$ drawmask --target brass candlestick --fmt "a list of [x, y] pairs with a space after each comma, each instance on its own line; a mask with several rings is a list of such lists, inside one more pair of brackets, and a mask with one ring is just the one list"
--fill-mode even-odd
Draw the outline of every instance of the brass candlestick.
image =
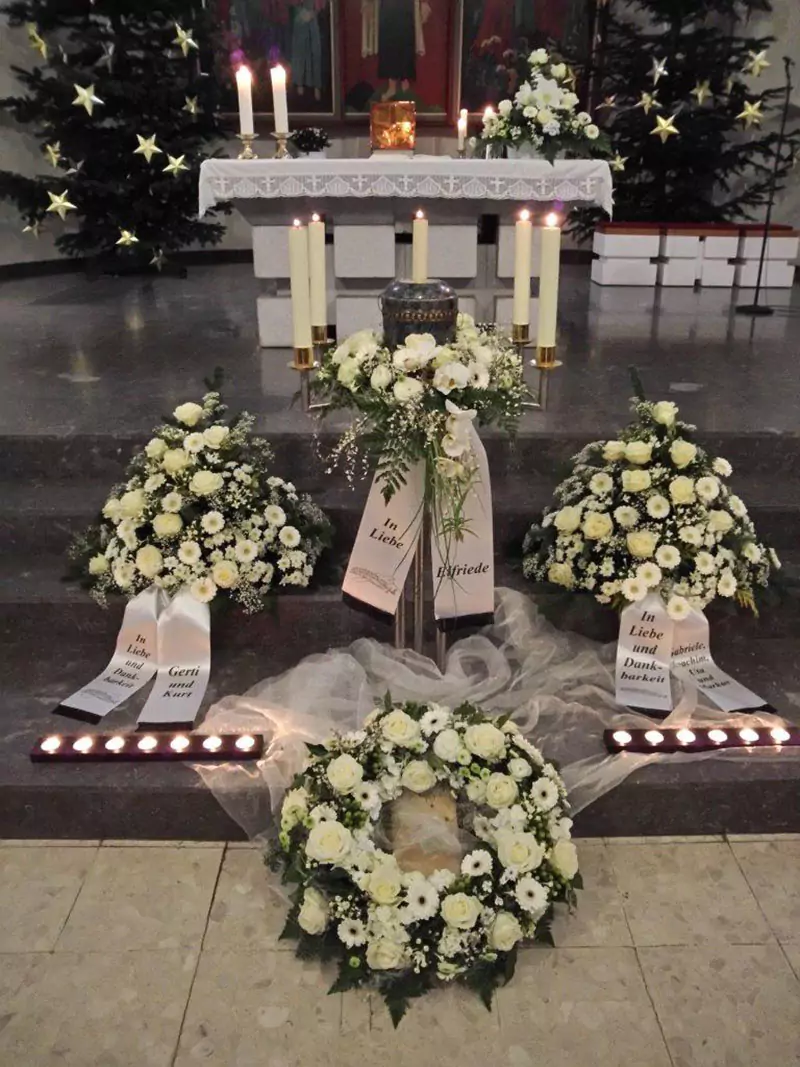
[[243, 147], [237, 158], [240, 160], [250, 160], [259, 158], [253, 150], [253, 141], [259, 136], [255, 133], [249, 134], [240, 133], [235, 136], [242, 142]]
[[300, 374], [300, 392], [302, 405], [305, 411], [310, 410], [309, 379], [309, 373], [315, 368], [314, 351], [312, 346], [296, 346], [293, 350], [293, 361], [288, 365]]
[[[531, 360], [531, 364], [538, 372], [537, 387], [535, 393], [531, 393], [531, 400], [523, 402], [523, 409], [528, 410], [545, 410], [547, 405], [549, 390], [549, 376], [551, 371], [561, 366], [561, 362], [556, 360], [556, 346], [537, 346], [535, 359]], [[524, 358], [523, 353], [525, 348], [529, 347], [532, 343], [529, 324], [512, 324], [511, 337], [512, 343], [517, 347], [520, 359]]]
[[271, 135], [277, 142], [273, 159], [282, 159], [291, 158], [287, 145], [289, 137], [289, 133], [282, 133], [272, 132]]

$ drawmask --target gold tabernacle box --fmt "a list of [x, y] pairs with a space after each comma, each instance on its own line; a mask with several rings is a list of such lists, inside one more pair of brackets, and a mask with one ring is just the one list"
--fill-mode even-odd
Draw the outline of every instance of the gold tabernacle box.
[[415, 104], [409, 101], [373, 102], [370, 114], [370, 141], [372, 150], [394, 150], [413, 151], [415, 143], [416, 121]]

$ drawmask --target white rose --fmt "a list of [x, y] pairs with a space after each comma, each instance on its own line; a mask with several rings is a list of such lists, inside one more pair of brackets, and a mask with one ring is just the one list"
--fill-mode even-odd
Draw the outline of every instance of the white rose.
[[145, 447], [145, 452], [148, 457], [153, 459], [157, 459], [163, 456], [167, 448], [166, 442], [159, 438], [154, 438], [149, 441]]
[[204, 430], [203, 435], [206, 445], [213, 449], [219, 449], [228, 437], [230, 432], [229, 427], [221, 425], [214, 425]]
[[595, 512], [588, 512], [585, 516], [582, 529], [585, 536], [591, 540], [601, 540], [611, 535], [613, 531], [613, 523], [611, 517], [607, 514]]
[[695, 500], [695, 488], [693, 480], [686, 476], [677, 476], [670, 481], [669, 486], [670, 497], [675, 504], [682, 505], [693, 503]]
[[567, 505], [561, 508], [556, 514], [554, 521], [556, 527], [560, 532], [571, 533], [579, 528], [581, 520], [581, 512], [579, 508]]
[[440, 732], [435, 739], [433, 746], [434, 752], [438, 757], [446, 762], [457, 762], [463, 747], [460, 736], [456, 730], [449, 728]]
[[517, 781], [521, 781], [528, 777], [532, 774], [532, 769], [529, 763], [523, 759], [516, 757], [510, 760], [508, 764], [508, 770], [511, 776]]
[[590, 123], [584, 127], [584, 132], [587, 138], [591, 140], [596, 140], [599, 136], [600, 131], [598, 126], [592, 123]]
[[609, 461], [621, 461], [625, 456], [626, 446], [624, 442], [616, 440], [610, 440], [605, 443], [603, 450], [603, 458]]
[[498, 112], [501, 116], [506, 117], [510, 114], [513, 108], [512, 100], [508, 99], [503, 99], [498, 103], [497, 108]]
[[512, 805], [518, 797], [518, 787], [513, 777], [499, 773], [492, 773], [488, 779], [486, 785], [486, 803], [497, 810]]
[[496, 842], [498, 857], [503, 866], [521, 873], [526, 873], [538, 867], [544, 857], [544, 848], [536, 839], [535, 835], [531, 833], [514, 833], [510, 831], [502, 831], [497, 834]]
[[173, 412], [173, 417], [178, 421], [190, 427], [194, 427], [202, 417], [204, 412], [202, 406], [196, 403], [188, 402], [177, 407]]
[[335, 819], [318, 823], [311, 829], [306, 844], [306, 853], [308, 857], [321, 863], [334, 864], [342, 861], [349, 853], [352, 847], [352, 836], [349, 830]]
[[634, 556], [638, 558], [649, 558], [654, 554], [657, 543], [657, 536], [650, 531], [644, 530], [629, 532], [626, 536], [626, 542], [629, 552]]
[[709, 513], [709, 519], [708, 524], [711, 531], [719, 533], [725, 533], [729, 531], [734, 524], [732, 516], [726, 512], [721, 510], [711, 510]]
[[570, 563], [561, 563], [555, 562], [549, 565], [547, 577], [549, 581], [555, 584], [570, 588], [573, 586], [575, 578], [573, 569]]
[[339, 793], [346, 793], [352, 791], [358, 783], [362, 781], [364, 772], [360, 763], [349, 754], [343, 754], [330, 761], [326, 771], [326, 775], [332, 787]]
[[96, 555], [89, 560], [88, 568], [90, 574], [95, 575], [106, 572], [109, 568], [109, 563], [105, 556], [101, 555]]
[[412, 378], [403, 378], [396, 382], [393, 388], [394, 397], [401, 403], [407, 403], [419, 397], [424, 392], [424, 386], [419, 380]]
[[685, 467], [694, 461], [697, 453], [697, 449], [695, 445], [683, 439], [679, 438], [672, 443], [670, 450], [670, 455], [672, 460], [676, 467], [681, 468]]
[[402, 878], [400, 870], [396, 863], [385, 863], [376, 867], [370, 874], [366, 883], [367, 891], [372, 898], [380, 905], [389, 905], [394, 904], [400, 894], [402, 887]]
[[140, 489], [136, 489], [125, 493], [120, 498], [119, 502], [121, 515], [128, 518], [136, 518], [141, 514], [145, 507], [146, 499], [144, 492]]
[[400, 709], [395, 709], [380, 720], [380, 727], [384, 737], [389, 741], [402, 747], [412, 747], [420, 737], [420, 728], [417, 722]]
[[135, 561], [138, 569], [145, 577], [152, 578], [158, 575], [163, 568], [163, 558], [161, 553], [158, 548], [152, 545], [145, 545], [137, 552]]
[[491, 947], [498, 951], [509, 952], [522, 937], [523, 933], [520, 923], [512, 913], [506, 911], [502, 911], [497, 914], [490, 931], [489, 940]]
[[164, 454], [162, 460], [162, 464], [164, 468], [168, 473], [173, 474], [177, 473], [184, 469], [189, 464], [189, 457], [183, 448], [168, 449]]
[[402, 966], [405, 959], [405, 951], [402, 945], [385, 938], [379, 938], [368, 943], [366, 954], [367, 965], [374, 970], [393, 970]]
[[669, 427], [673, 426], [679, 409], [675, 403], [668, 401], [662, 401], [654, 404], [652, 414], [655, 421], [660, 424]]
[[329, 911], [327, 903], [322, 893], [314, 887], [308, 887], [304, 893], [303, 902], [298, 915], [298, 923], [305, 932], [315, 936], [324, 932], [329, 920]]
[[647, 442], [638, 440], [627, 443], [625, 450], [625, 458], [630, 462], [639, 465], [644, 465], [650, 461], [652, 453], [652, 446]]
[[636, 469], [632, 470], [624, 470], [622, 473], [622, 487], [625, 492], [638, 492], [643, 491], [649, 488], [651, 483], [651, 477], [649, 472], [645, 470]]
[[491, 723], [486, 722], [468, 727], [464, 735], [464, 742], [469, 751], [481, 758], [491, 761], [501, 758], [505, 752], [505, 737], [500, 729]]
[[211, 576], [218, 587], [226, 589], [235, 587], [239, 579], [239, 570], [234, 562], [222, 559], [214, 564], [211, 571]]
[[392, 383], [392, 371], [385, 365], [379, 365], [372, 373], [370, 380], [371, 387], [378, 391], [383, 391]]
[[445, 897], [441, 905], [441, 913], [447, 925], [464, 930], [472, 929], [477, 921], [481, 911], [480, 901], [476, 897], [463, 893], [455, 893]]
[[153, 528], [155, 533], [158, 537], [165, 538], [173, 537], [179, 534], [183, 526], [183, 520], [179, 514], [171, 513], [158, 513], [153, 520]]
[[578, 870], [578, 862], [577, 849], [571, 840], [559, 840], [553, 847], [548, 858], [550, 864], [557, 873], [566, 880], [573, 879]]
[[403, 770], [401, 778], [401, 783], [403, 787], [419, 794], [429, 791], [436, 783], [436, 775], [426, 760], [415, 760], [408, 763]]
[[476, 804], [481, 804], [485, 801], [486, 795], [486, 783], [482, 778], [477, 778], [469, 781], [466, 787], [467, 798], [472, 802]]
[[217, 472], [209, 470], [199, 470], [194, 473], [190, 482], [190, 489], [198, 495], [205, 496], [211, 495], [221, 489], [223, 484], [223, 478], [221, 474]]

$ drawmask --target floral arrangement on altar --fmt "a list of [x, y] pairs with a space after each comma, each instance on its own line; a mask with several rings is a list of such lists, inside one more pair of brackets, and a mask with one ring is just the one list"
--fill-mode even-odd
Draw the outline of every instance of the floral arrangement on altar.
[[[282, 802], [279, 842], [268, 861], [295, 889], [283, 937], [298, 939], [298, 956], [338, 960], [339, 974], [331, 993], [369, 985], [382, 993], [396, 1026], [413, 998], [425, 994], [439, 982], [461, 981], [477, 992], [489, 1007], [494, 990], [513, 976], [518, 943], [527, 938], [548, 941], [554, 901], [574, 905], [581, 883], [564, 785], [556, 770], [510, 721], [490, 718], [469, 702], [453, 710], [431, 703], [392, 704], [390, 696], [366, 718], [364, 728], [313, 746], [307, 768], [296, 776]], [[473, 835], [474, 845], [454, 869], [402, 870], [394, 853], [379, 846], [382, 809], [405, 792], [428, 794], [439, 786], [456, 801], [460, 831]]]
[[768, 584], [772, 570], [781, 567], [775, 551], [760, 542], [744, 502], [729, 489], [725, 481], [733, 471], [728, 460], [712, 457], [691, 440], [696, 428], [678, 420], [678, 407], [670, 401], [651, 403], [639, 398], [631, 401], [636, 420], [615, 440], [591, 443], [575, 457], [573, 473], [555, 490], [557, 505], [547, 510], [541, 523], [533, 526], [526, 537], [524, 571], [530, 579], [545, 580], [568, 589], [590, 591], [598, 602], [619, 608], [642, 600], [651, 592], [659, 593], [672, 620], [683, 620], [692, 608], [701, 610], [717, 597], [732, 598], [755, 612], [755, 590]]
[[322, 151], [331, 145], [330, 137], [325, 130], [319, 127], [303, 127], [292, 132], [289, 137], [290, 144], [301, 154], [306, 154]]
[[313, 389], [329, 403], [329, 409], [354, 409], [362, 415], [340, 441], [333, 458], [357, 451], [360, 443], [375, 462], [386, 501], [390, 500], [415, 462], [426, 462], [426, 501], [446, 502], [456, 525], [461, 506], [476, 479], [476, 467], [471, 445], [471, 425], [493, 424], [514, 432], [528, 391], [523, 380], [523, 364], [512, 342], [498, 333], [478, 328], [470, 315], [459, 314], [455, 338], [451, 344], [439, 345], [431, 334], [412, 334], [394, 351], [384, 345], [380, 333], [363, 329], [324, 354]]
[[268, 473], [273, 454], [266, 441], [252, 435], [253, 417], [245, 412], [228, 421], [218, 391], [206, 393], [201, 404], [190, 402], [179, 405], [130, 464], [123, 484], [116, 486], [104, 504], [100, 521], [75, 541], [70, 551], [76, 574], [100, 604], [116, 592], [130, 598], [153, 584], [172, 594], [185, 586], [197, 600], [206, 603], [223, 597], [241, 605], [249, 614], [260, 610], [276, 587], [306, 587], [323, 549], [331, 543], [331, 522], [308, 496], [298, 494], [293, 484]]
[[587, 111], [578, 111], [579, 97], [574, 91], [575, 75], [564, 62], [554, 59], [546, 49], [538, 48], [529, 55], [530, 77], [521, 84], [512, 99], [504, 99], [499, 102], [496, 113], [488, 111], [484, 116], [482, 136], [483, 145], [500, 144], [512, 149], [526, 146], [551, 162], [558, 156], [585, 157], [590, 149], [592, 155], [606, 154], [611, 144]]

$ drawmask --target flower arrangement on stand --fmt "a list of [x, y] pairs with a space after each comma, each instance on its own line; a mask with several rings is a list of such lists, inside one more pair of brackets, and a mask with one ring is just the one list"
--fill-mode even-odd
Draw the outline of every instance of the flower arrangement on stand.
[[589, 444], [575, 458], [572, 474], [555, 490], [556, 505], [546, 510], [542, 522], [533, 526], [526, 537], [524, 571], [529, 578], [548, 581], [569, 590], [590, 592], [598, 602], [620, 609], [657, 592], [673, 621], [685, 620], [692, 608], [701, 610], [716, 598], [732, 599], [754, 611], [756, 592], [767, 586], [772, 571], [781, 567], [775, 551], [760, 542], [744, 502], [725, 484], [733, 469], [723, 457], [712, 457], [692, 440], [696, 428], [678, 420], [678, 406], [668, 401], [653, 403], [635, 398], [631, 403], [636, 418], [617, 439]]
[[294, 149], [301, 155], [323, 155], [331, 144], [330, 138], [324, 129], [317, 127], [304, 127], [293, 131], [290, 135], [289, 140]]
[[543, 47], [532, 52], [528, 58], [529, 76], [518, 88], [513, 98], [499, 101], [497, 112], [487, 112], [483, 118], [482, 145], [504, 146], [509, 155], [538, 155], [551, 162], [558, 157], [582, 158], [588, 155], [601, 156], [608, 153], [610, 146], [608, 138], [593, 121], [589, 112], [578, 110], [579, 98], [575, 91], [575, 75], [564, 62], [556, 59]]
[[[476, 991], [489, 1007], [494, 990], [513, 976], [518, 944], [528, 938], [553, 943], [549, 931], [555, 901], [574, 905], [581, 883], [565, 788], [556, 770], [510, 721], [490, 718], [469, 702], [453, 710], [431, 703], [394, 704], [389, 697], [367, 717], [363, 728], [312, 747], [308, 767], [295, 778], [282, 803], [279, 841], [268, 861], [293, 888], [290, 914], [282, 937], [298, 939], [298, 956], [338, 960], [339, 975], [330, 992], [363, 987], [376, 988], [384, 998], [396, 1026], [413, 998], [424, 995], [439, 983], [459, 981]], [[473, 835], [476, 844], [461, 859], [459, 869], [403, 870], [393, 852], [378, 846], [382, 811], [405, 791], [428, 794], [439, 785], [456, 800], [460, 828]]]
[[195, 599], [204, 603], [223, 599], [237, 603], [248, 613], [260, 611], [277, 588], [308, 586], [321, 553], [331, 542], [332, 528], [325, 514], [305, 495], [298, 494], [293, 484], [269, 473], [272, 455], [268, 442], [252, 435], [253, 417], [245, 412], [229, 420], [218, 391], [207, 392], [200, 404], [192, 402], [179, 405], [130, 464], [124, 482], [114, 488], [102, 508], [101, 520], [73, 542], [70, 552], [74, 565], [73, 576], [81, 581], [101, 605], [114, 593], [130, 599], [153, 584], [171, 594], [186, 587]]

